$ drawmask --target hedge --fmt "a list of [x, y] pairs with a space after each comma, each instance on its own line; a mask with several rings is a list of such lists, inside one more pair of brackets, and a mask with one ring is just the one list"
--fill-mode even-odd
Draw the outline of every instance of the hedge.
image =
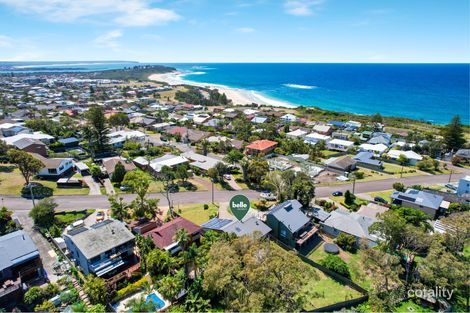
[[135, 282], [130, 284], [123, 288], [117, 291], [112, 301], [113, 302], [119, 301], [129, 295], [134, 293], [142, 288], [144, 284], [148, 282], [148, 280], [147, 276], [145, 276]]

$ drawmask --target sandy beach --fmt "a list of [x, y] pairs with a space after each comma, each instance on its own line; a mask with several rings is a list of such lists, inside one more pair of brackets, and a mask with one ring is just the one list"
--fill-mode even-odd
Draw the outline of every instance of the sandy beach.
[[158, 74], [153, 74], [149, 76], [150, 80], [158, 81], [167, 83], [171, 85], [179, 85], [184, 84], [214, 89], [218, 89], [220, 93], [225, 93], [228, 99], [232, 100], [234, 105], [245, 105], [255, 103], [269, 106], [289, 108], [295, 108], [294, 105], [281, 101], [269, 98], [258, 93], [252, 90], [233, 88], [222, 85], [194, 82], [184, 79], [185, 74], [180, 72], [170, 72], [172, 73]]

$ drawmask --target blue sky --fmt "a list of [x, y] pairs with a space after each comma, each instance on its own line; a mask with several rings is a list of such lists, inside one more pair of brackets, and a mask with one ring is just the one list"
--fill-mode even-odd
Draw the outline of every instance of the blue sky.
[[131, 60], [147, 62], [397, 62], [470, 62], [470, 13], [468, 0], [280, 0], [178, 0], [172, 1], [154, 0], [0, 0], [0, 61], [54, 60]]

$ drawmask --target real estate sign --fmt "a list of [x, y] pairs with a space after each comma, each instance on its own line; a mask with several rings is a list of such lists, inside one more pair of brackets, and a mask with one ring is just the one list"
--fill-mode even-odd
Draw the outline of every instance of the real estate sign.
[[249, 200], [246, 196], [242, 195], [237, 195], [233, 197], [232, 197], [229, 203], [229, 206], [232, 212], [239, 221], [241, 221], [245, 216], [250, 208], [250, 204]]

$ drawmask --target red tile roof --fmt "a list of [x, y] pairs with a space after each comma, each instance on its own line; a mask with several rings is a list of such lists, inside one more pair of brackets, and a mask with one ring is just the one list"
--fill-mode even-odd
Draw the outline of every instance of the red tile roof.
[[167, 133], [174, 135], [178, 133], [183, 136], [184, 134], [185, 136], [188, 131], [189, 130], [185, 127], [181, 127], [175, 126], [177, 127], [173, 127], [168, 130]]
[[247, 149], [254, 150], [263, 151], [267, 149], [271, 148], [277, 145], [278, 143], [274, 141], [268, 140], [263, 140], [265, 139], [261, 140], [257, 140], [246, 146]]
[[151, 237], [157, 248], [163, 249], [168, 246], [175, 242], [174, 238], [176, 234], [179, 229], [185, 229], [191, 237], [198, 233], [202, 231], [202, 228], [188, 220], [181, 217], [178, 217], [171, 221], [151, 230], [147, 232], [143, 233], [143, 236]]

